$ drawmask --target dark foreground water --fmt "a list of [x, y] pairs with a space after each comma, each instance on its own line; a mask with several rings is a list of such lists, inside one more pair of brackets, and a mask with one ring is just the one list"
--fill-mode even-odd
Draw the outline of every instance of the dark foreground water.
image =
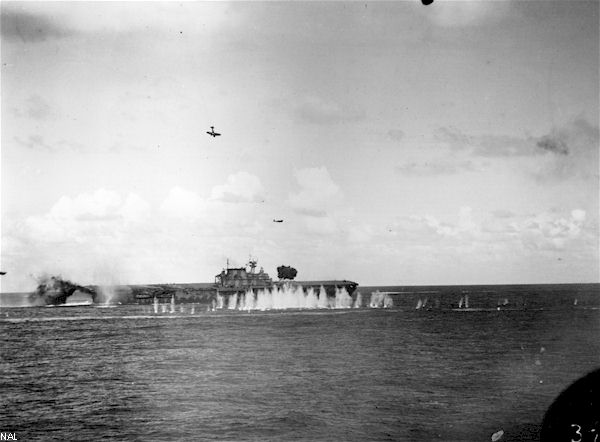
[[494, 432], [504, 430], [504, 440], [537, 440], [542, 417], [554, 398], [573, 381], [600, 365], [600, 311], [593, 307], [468, 311], [438, 310], [426, 311], [403, 308], [267, 312], [205, 312], [193, 314], [153, 314], [148, 306], [122, 306], [109, 309], [91, 307], [2, 309], [0, 323], [1, 376], [0, 381], [0, 431], [14, 432], [19, 440], [145, 440], [364, 441], [368, 440], [445, 441], [489, 441]]

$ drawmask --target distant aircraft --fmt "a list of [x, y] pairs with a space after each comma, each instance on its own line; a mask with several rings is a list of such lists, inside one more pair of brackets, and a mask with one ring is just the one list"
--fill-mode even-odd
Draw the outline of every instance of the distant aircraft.
[[282, 223], [283, 221], [283, 219], [273, 219], [273, 222], [278, 223]]
[[5, 275], [6, 273], [7, 272], [1, 271], [0, 270], [0, 275]]
[[211, 131], [207, 131], [206, 133], [213, 137], [221, 136], [221, 134], [219, 133], [214, 132], [214, 126], [211, 126]]
[[426, 6], [427, 6], [433, 3], [434, 0], [422, 0], [422, 4]]

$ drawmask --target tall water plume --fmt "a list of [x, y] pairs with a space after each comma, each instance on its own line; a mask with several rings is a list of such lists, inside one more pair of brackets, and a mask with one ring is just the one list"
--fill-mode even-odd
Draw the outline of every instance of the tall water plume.
[[353, 307], [356, 308], [361, 308], [362, 306], [362, 295], [359, 290], [357, 292]]
[[235, 310], [237, 308], [238, 300], [238, 295], [237, 293], [233, 293], [235, 294], [230, 295], [228, 299], [228, 304], [227, 308], [231, 310]]
[[389, 308], [393, 307], [393, 300], [389, 293], [382, 292], [378, 291], [372, 292], [369, 304], [370, 308]]
[[344, 287], [340, 288], [336, 288], [335, 301], [335, 309], [342, 309], [351, 308], [353, 305], [353, 300]]
[[248, 290], [242, 294], [235, 293], [228, 296], [217, 294], [215, 305], [217, 309], [241, 310], [245, 311], [260, 310], [313, 309], [345, 309], [361, 306], [362, 302], [358, 294], [356, 302], [345, 288], [336, 288], [334, 296], [328, 296], [326, 289], [322, 286], [316, 291], [312, 287], [305, 290], [299, 285], [285, 284], [271, 289], [263, 289], [256, 291]]
[[329, 300], [325, 289], [322, 285], [319, 290], [318, 301], [318, 308], [328, 308], [330, 307], [329, 302]]
[[101, 302], [105, 304], [111, 304], [116, 295], [116, 293], [115, 286], [111, 285], [101, 285], [96, 287], [99, 295], [100, 301]]
[[386, 295], [384, 298], [383, 307], [386, 308], [391, 308], [395, 305], [391, 296], [386, 294]]

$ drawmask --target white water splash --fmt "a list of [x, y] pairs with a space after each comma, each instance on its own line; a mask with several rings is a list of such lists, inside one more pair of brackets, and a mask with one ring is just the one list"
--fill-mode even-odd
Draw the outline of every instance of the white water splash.
[[336, 288], [335, 301], [335, 309], [341, 309], [352, 308], [353, 304], [353, 299], [344, 288]]
[[361, 308], [362, 306], [362, 294], [358, 290], [357, 293], [355, 301], [353, 307], [356, 308]]
[[238, 295], [239, 294], [235, 293], [231, 295], [230, 295], [228, 299], [227, 308], [231, 310], [235, 310], [237, 308], [238, 300]]
[[116, 294], [116, 290], [115, 286], [109, 285], [101, 285], [97, 287], [97, 289], [104, 304], [109, 305], [112, 303], [113, 298], [115, 298]]
[[308, 288], [305, 292], [301, 286], [295, 286], [287, 284], [273, 289], [265, 289], [254, 292], [250, 290], [238, 295], [237, 293], [227, 296], [217, 295], [216, 309], [240, 310], [247, 311], [258, 310], [262, 311], [271, 310], [302, 309], [345, 309], [362, 307], [362, 300], [359, 293], [355, 301], [345, 288], [336, 288], [335, 295], [330, 297], [322, 285], [317, 293], [313, 288]]
[[384, 299], [384, 303], [383, 307], [386, 308], [392, 308], [394, 304], [392, 299], [391, 296], [387, 295], [386, 296]]
[[371, 296], [369, 304], [370, 308], [389, 308], [393, 307], [393, 300], [389, 294], [384, 292], [381, 292], [377, 290], [377, 291], [371, 293]]

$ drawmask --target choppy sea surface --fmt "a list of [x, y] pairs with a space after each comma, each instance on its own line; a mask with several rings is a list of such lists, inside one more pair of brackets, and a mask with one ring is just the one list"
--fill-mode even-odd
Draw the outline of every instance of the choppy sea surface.
[[152, 306], [0, 308], [0, 431], [16, 433], [18, 440], [99, 440], [362, 441], [375, 440], [424, 441], [489, 441], [493, 433], [503, 430], [502, 440], [537, 440], [541, 421], [552, 400], [571, 383], [600, 365], [600, 299], [597, 285], [529, 286], [518, 290], [495, 286], [473, 289], [454, 287], [437, 290], [452, 295], [471, 292], [471, 309], [436, 308], [415, 310], [415, 303], [434, 290], [397, 288], [404, 295], [394, 295], [394, 308], [383, 308], [265, 311], [207, 311], [200, 306], [178, 305], [175, 313], [154, 313]]

